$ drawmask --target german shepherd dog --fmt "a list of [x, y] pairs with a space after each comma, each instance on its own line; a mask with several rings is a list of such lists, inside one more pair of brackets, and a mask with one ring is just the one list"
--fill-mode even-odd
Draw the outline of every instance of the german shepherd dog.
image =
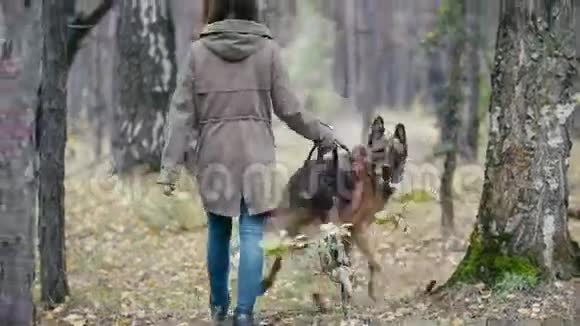
[[[408, 153], [406, 131], [403, 124], [398, 124], [390, 137], [385, 136], [384, 123], [382, 117], [376, 117], [369, 133], [369, 141], [367, 145], [357, 145], [346, 158], [348, 169], [338, 171], [349, 175], [351, 187], [347, 187], [349, 196], [342, 196], [339, 191], [333, 194], [334, 204], [330, 210], [327, 205], [321, 209], [316, 201], [309, 205], [298, 205], [294, 203], [283, 202], [271, 217], [286, 232], [288, 236], [293, 238], [297, 236], [307, 227], [318, 226], [331, 220], [335, 225], [348, 226], [350, 236], [345, 240], [356, 245], [368, 261], [370, 276], [368, 284], [368, 294], [372, 300], [376, 300], [374, 291], [375, 287], [376, 274], [381, 271], [381, 266], [376, 258], [374, 249], [370, 247], [368, 229], [375, 220], [375, 214], [383, 210], [395, 190], [392, 185], [401, 181]], [[274, 284], [277, 273], [281, 270], [282, 257], [277, 255], [269, 273], [263, 281], [263, 291], [265, 292]], [[309, 166], [305, 165], [291, 177], [285, 189], [286, 198], [291, 198], [301, 188], [296, 186], [295, 181]], [[348, 245], [344, 247], [349, 251], [352, 246]], [[377, 146], [377, 140], [382, 144]], [[312, 197], [313, 202], [317, 197]]]

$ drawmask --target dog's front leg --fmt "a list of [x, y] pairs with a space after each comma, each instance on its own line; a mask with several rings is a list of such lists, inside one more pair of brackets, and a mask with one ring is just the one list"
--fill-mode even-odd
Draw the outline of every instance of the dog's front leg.
[[[297, 236], [302, 225], [306, 224], [306, 223], [311, 217], [310, 211], [302, 209], [291, 209], [282, 212], [282, 209], [276, 218], [286, 220], [286, 225], [283, 227], [289, 237], [293, 238]], [[276, 279], [278, 273], [280, 272], [282, 263], [282, 256], [277, 256], [266, 278], [262, 279], [262, 294], [265, 294], [273, 285]]]
[[267, 277], [262, 280], [262, 295], [266, 293], [273, 285], [276, 279], [277, 274], [278, 274], [281, 269], [282, 259], [282, 257], [278, 256], [275, 260], [270, 270]]
[[370, 298], [376, 302], [375, 289], [376, 274], [381, 272], [382, 269], [370, 245], [367, 229], [365, 228], [363, 229], [353, 229], [352, 235], [354, 242], [361, 252], [364, 255], [368, 262], [369, 267], [369, 271], [368, 294]]

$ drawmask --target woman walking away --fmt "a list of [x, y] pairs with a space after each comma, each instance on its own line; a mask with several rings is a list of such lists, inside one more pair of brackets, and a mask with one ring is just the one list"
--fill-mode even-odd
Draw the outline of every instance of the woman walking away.
[[275, 147], [272, 126], [272, 112], [296, 132], [308, 139], [320, 142], [324, 151], [331, 150], [336, 142], [331, 130], [319, 121], [308, 116], [302, 109], [297, 98], [290, 88], [288, 73], [281, 60], [279, 47], [272, 38], [268, 28], [257, 22], [257, 0], [213, 0], [210, 6], [208, 22], [199, 39], [191, 44], [184, 66], [180, 69], [177, 87], [172, 99], [169, 115], [159, 183], [164, 186], [166, 196], [173, 193], [179, 172], [178, 167], [183, 164], [185, 151], [193, 134], [196, 142], [195, 173], [209, 221], [209, 230], [207, 248], [207, 262], [210, 284], [210, 307], [213, 319], [218, 325], [227, 318], [230, 302], [229, 288], [230, 244], [233, 217], [239, 216], [240, 256], [237, 305], [234, 316], [234, 325], [253, 325], [253, 315], [256, 298], [263, 293], [261, 285], [264, 256], [260, 243], [263, 237], [265, 219], [278, 203], [272, 196], [269, 186], [273, 184], [273, 168], [275, 161]]

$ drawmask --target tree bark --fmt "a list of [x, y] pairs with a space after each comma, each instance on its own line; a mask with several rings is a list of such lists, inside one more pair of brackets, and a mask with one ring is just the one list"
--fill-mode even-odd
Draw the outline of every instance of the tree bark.
[[[71, 10], [71, 3], [60, 0], [42, 0], [42, 35], [43, 39], [42, 64], [42, 72], [36, 121], [37, 150], [39, 167], [38, 172], [38, 202], [39, 206], [38, 227], [40, 262], [41, 299], [48, 307], [64, 302], [69, 291], [66, 273], [65, 227], [64, 197], [65, 151], [67, 136], [67, 109], [66, 105], [67, 91], [66, 85], [70, 67], [83, 39], [111, 7], [112, 0], [104, 0], [90, 15], [79, 15], [75, 17], [74, 5]], [[68, 18], [72, 18], [73, 25], [83, 25], [82, 30], [68, 30]]]
[[567, 279], [577, 272], [575, 249], [569, 236], [567, 215], [568, 197], [567, 174], [571, 143], [568, 129], [574, 107], [574, 81], [577, 77], [574, 42], [573, 10], [569, 1], [502, 0], [502, 4], [495, 59], [495, 69], [492, 75], [492, 98], [490, 106], [490, 126], [484, 187], [475, 230], [472, 235], [470, 249], [449, 282], [500, 282], [507, 274], [515, 274], [531, 281], [541, 275], [549, 278]]
[[64, 302], [69, 290], [66, 274], [64, 195], [64, 181], [66, 134], [66, 101], [67, 95], [66, 82], [68, 77], [67, 34], [66, 3], [61, 0], [43, 0], [42, 15], [42, 27], [44, 43], [44, 49], [42, 59], [43, 69], [39, 108], [37, 120], [39, 167], [38, 183], [39, 203], [39, 236], [41, 295], [41, 300], [49, 306], [55, 304]]
[[119, 100], [115, 112], [115, 131], [112, 142], [116, 173], [125, 174], [137, 167], [143, 165], [152, 170], [158, 171], [159, 167], [162, 147], [164, 142], [163, 128], [170, 98], [175, 86], [176, 63], [175, 52], [175, 32], [167, 1], [163, 0], [148, 1], [144, 0], [133, 1], [123, 0], [120, 4], [116, 38], [119, 57], [116, 64], [118, 75], [116, 88]]
[[445, 237], [455, 232], [454, 215], [453, 192], [453, 184], [454, 176], [457, 165], [458, 141], [458, 135], [461, 124], [459, 119], [462, 99], [462, 86], [463, 67], [462, 62], [465, 44], [464, 32], [465, 20], [465, 0], [454, 0], [451, 6], [453, 25], [450, 32], [450, 64], [449, 83], [445, 108], [443, 108], [443, 115], [441, 131], [441, 144], [443, 144], [445, 149], [444, 162], [444, 170], [441, 179], [440, 198], [441, 202], [442, 222], [442, 232]]
[[0, 217], [0, 291], [0, 325], [32, 325], [34, 321], [34, 307], [32, 293], [35, 266], [34, 255], [34, 233], [36, 200], [35, 181], [34, 111], [36, 99], [36, 94], [34, 90], [38, 87], [40, 67], [40, 16], [39, 5], [35, 4], [34, 8], [27, 10], [19, 22], [18, 34], [14, 34], [0, 35], [4, 39], [22, 38], [21, 43], [27, 43], [28, 50], [18, 73], [7, 72], [6, 68], [13, 65], [15, 56], [23, 52], [17, 51], [0, 60]]

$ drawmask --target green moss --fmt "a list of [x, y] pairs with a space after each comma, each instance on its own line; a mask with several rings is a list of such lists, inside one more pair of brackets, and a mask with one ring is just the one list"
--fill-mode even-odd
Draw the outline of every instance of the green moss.
[[500, 244], [506, 242], [508, 237], [504, 235], [492, 239], [484, 244], [478, 231], [474, 231], [471, 237], [470, 247], [464, 259], [450, 280], [450, 285], [461, 283], [476, 283], [483, 282], [490, 286], [503, 285], [505, 287], [507, 283], [511, 280], [517, 279], [519, 283], [524, 283], [530, 287], [536, 286], [541, 275], [541, 269], [532, 260], [527, 257], [504, 255], [500, 250]]
[[505, 274], [494, 286], [494, 290], [499, 294], [507, 294], [519, 291], [524, 291], [532, 289], [538, 285], [538, 278], [527, 275], [509, 274]]

